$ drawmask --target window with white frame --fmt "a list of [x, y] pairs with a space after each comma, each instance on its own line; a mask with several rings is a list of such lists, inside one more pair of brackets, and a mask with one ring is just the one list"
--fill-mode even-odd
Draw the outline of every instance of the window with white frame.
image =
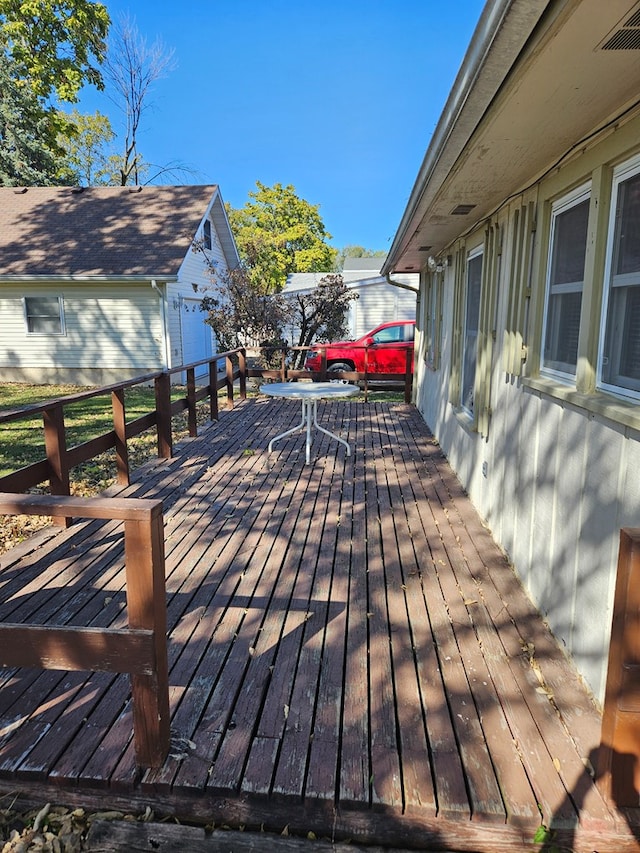
[[583, 289], [590, 197], [590, 185], [585, 185], [552, 205], [551, 227], [546, 281], [542, 355], [541, 362], [543, 370], [567, 378], [575, 377], [576, 371]]
[[605, 390], [640, 400], [640, 156], [614, 169], [605, 280], [598, 366], [599, 386]]
[[469, 414], [473, 415], [474, 407], [474, 393], [478, 340], [482, 278], [483, 250], [480, 246], [468, 255], [467, 260], [465, 295], [462, 363], [461, 384], [461, 405]]
[[40, 296], [23, 297], [25, 321], [28, 334], [49, 335], [61, 335], [65, 333], [64, 320], [63, 301], [61, 296], [40, 295]]

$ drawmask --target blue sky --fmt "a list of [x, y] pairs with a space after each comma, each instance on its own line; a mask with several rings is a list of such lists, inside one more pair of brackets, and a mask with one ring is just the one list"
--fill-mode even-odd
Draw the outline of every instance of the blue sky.
[[[179, 160], [194, 171], [183, 183], [218, 183], [224, 200], [240, 208], [257, 182], [292, 184], [298, 196], [318, 206], [333, 246], [358, 245], [374, 250], [389, 250], [427, 147], [482, 10], [485, 0], [297, 0], [207, 0], [164, 3], [157, 0], [104, 0], [112, 19], [127, 13], [150, 44], [157, 38], [174, 51], [175, 69], [155, 85], [138, 144], [145, 159], [157, 165]], [[78, 107], [84, 111], [101, 110], [119, 131], [117, 111], [105, 95], [87, 91]]]

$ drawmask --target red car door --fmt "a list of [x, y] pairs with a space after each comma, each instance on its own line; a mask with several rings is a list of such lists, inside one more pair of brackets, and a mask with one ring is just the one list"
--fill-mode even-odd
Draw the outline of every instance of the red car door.
[[372, 337], [372, 343], [369, 348], [368, 367], [370, 372], [381, 373], [404, 373], [405, 369], [407, 348], [413, 350], [414, 325], [401, 323], [378, 330]]

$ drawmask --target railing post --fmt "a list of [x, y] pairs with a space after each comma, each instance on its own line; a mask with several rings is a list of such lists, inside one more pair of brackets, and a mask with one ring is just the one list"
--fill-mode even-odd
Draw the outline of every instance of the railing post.
[[640, 803], [640, 528], [621, 530], [615, 593], [601, 736], [596, 774], [601, 795], [619, 807], [638, 807]]
[[283, 348], [281, 358], [280, 381], [285, 382], [287, 377], [286, 376], [286, 349]]
[[158, 455], [161, 458], [167, 459], [172, 457], [172, 436], [171, 413], [171, 390], [170, 375], [167, 373], [161, 373], [155, 380], [155, 395], [157, 419], [157, 433]]
[[239, 379], [240, 399], [244, 401], [246, 398], [247, 367], [246, 349], [241, 347], [238, 354], [239, 360]]
[[365, 402], [369, 401], [368, 400], [368, 362], [369, 350], [368, 346], [365, 346], [364, 353], [364, 388]]
[[320, 377], [320, 381], [327, 381], [327, 351], [325, 346], [321, 350], [321, 358]]
[[[43, 411], [44, 438], [46, 455], [48, 464], [50, 490], [52, 495], [70, 496], [70, 482], [69, 469], [66, 448], [66, 438], [63, 407], [58, 405]], [[72, 518], [54, 518], [54, 524], [67, 527], [72, 523]]]
[[230, 356], [226, 356], [226, 378], [227, 400], [227, 409], [233, 409], [234, 400], [233, 399], [233, 363]]
[[155, 509], [142, 521], [124, 521], [127, 610], [129, 628], [152, 630], [155, 655], [154, 675], [131, 675], [136, 761], [138, 765], [157, 768], [162, 765], [168, 752], [170, 739], [170, 721], [168, 691], [168, 670], [166, 628], [166, 603], [163, 524], [161, 509]]
[[124, 389], [120, 388], [112, 391], [112, 409], [114, 430], [116, 438], [115, 450], [116, 454], [117, 480], [118, 484], [123, 485], [129, 485], [130, 481], [130, 473], [127, 442], [126, 435], [126, 418]]
[[217, 381], [218, 383], [217, 368], [218, 362], [217, 359], [209, 362], [209, 378], [210, 400], [210, 417], [211, 421], [217, 421], [219, 416], [218, 409], [218, 390]]
[[195, 375], [195, 368], [188, 368], [186, 372], [187, 374], [187, 404], [188, 426], [189, 437], [197, 437], [197, 420], [196, 401], [195, 396], [196, 392]]
[[405, 375], [404, 398], [405, 403], [411, 403], [412, 393], [412, 385], [413, 375], [411, 370], [413, 359], [413, 352], [411, 348], [407, 347], [405, 361]]

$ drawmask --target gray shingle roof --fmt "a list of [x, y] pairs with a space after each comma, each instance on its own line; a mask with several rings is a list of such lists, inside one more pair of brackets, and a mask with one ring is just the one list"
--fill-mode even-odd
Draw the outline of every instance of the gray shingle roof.
[[58, 187], [0, 188], [0, 276], [130, 276], [171, 277], [176, 275], [216, 190], [216, 185], [187, 186], [95, 187], [82, 189]]

